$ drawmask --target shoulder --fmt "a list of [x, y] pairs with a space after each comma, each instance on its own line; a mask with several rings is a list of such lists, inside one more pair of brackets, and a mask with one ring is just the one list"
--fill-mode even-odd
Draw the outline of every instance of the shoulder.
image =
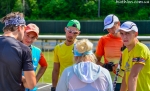
[[18, 43], [20, 46], [22, 50], [30, 50], [29, 47], [19, 41], [18, 42]]
[[101, 66], [100, 65], [101, 71], [101, 72], [106, 74], [110, 74], [108, 70], [105, 68]]
[[148, 50], [147, 49], [149, 50], [147, 46], [144, 44], [140, 42], [139, 41], [136, 45], [136, 49], [140, 50], [139, 49], [141, 50], [142, 49]]
[[123, 54], [125, 54], [129, 51], [128, 50], [126, 47], [123, 51]]
[[106, 34], [104, 35], [99, 39], [104, 39], [109, 37], [109, 34]]
[[99, 41], [104, 41], [106, 39], [110, 38], [109, 34], [105, 34], [107, 35], [102, 35], [104, 36], [100, 37]]
[[54, 47], [57, 48], [62, 47], [64, 44], [64, 42], [58, 44]]
[[68, 66], [70, 67], [65, 68], [63, 72], [63, 74], [70, 73], [74, 72], [73, 71], [73, 66]]
[[31, 45], [31, 48], [35, 50], [41, 51], [41, 49], [33, 45]]

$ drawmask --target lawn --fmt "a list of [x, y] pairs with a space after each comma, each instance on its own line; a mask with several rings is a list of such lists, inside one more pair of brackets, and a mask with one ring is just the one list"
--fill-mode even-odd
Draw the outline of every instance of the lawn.
[[51, 83], [52, 81], [52, 75], [53, 61], [53, 52], [43, 52], [44, 55], [48, 64], [48, 67], [46, 71], [42, 77], [39, 82], [46, 83]]

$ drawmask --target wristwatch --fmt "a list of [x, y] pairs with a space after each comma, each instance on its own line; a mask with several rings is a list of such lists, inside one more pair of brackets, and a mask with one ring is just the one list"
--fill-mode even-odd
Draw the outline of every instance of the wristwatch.
[[56, 89], [56, 87], [51, 87], [51, 91], [55, 91]]

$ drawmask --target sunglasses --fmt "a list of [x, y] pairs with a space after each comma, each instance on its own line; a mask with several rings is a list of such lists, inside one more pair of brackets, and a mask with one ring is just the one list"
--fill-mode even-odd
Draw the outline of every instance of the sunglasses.
[[79, 34], [78, 30], [76, 30], [74, 31], [66, 27], [66, 30], [70, 33], [75, 34], [73, 35]]

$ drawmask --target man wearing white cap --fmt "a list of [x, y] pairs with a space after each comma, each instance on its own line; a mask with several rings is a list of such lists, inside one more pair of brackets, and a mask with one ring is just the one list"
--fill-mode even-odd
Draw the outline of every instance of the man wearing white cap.
[[142, 43], [139, 42], [137, 38], [138, 34], [138, 29], [135, 23], [131, 22], [132, 21], [127, 21], [122, 24], [118, 31], [119, 31], [124, 44], [126, 47], [126, 48], [123, 52], [122, 58], [121, 69], [125, 71], [120, 91], [150, 91], [150, 52], [147, 46]]
[[[99, 64], [109, 70], [110, 73], [113, 81], [114, 81], [116, 74], [116, 69], [118, 64], [120, 60], [121, 54], [121, 48], [123, 45], [123, 43], [121, 39], [120, 34], [116, 32], [120, 27], [120, 22], [117, 16], [113, 15], [115, 14], [111, 14], [107, 16], [106, 16], [104, 20], [104, 32], [106, 29], [109, 33], [106, 35], [105, 35], [99, 39], [96, 51], [96, 54], [95, 52], [97, 59], [98, 59], [97, 64]], [[121, 82], [122, 82], [123, 71], [120, 71], [119, 74], [116, 87], [115, 90], [116, 91], [120, 91]], [[104, 63], [101, 62], [102, 55], [104, 58]]]

